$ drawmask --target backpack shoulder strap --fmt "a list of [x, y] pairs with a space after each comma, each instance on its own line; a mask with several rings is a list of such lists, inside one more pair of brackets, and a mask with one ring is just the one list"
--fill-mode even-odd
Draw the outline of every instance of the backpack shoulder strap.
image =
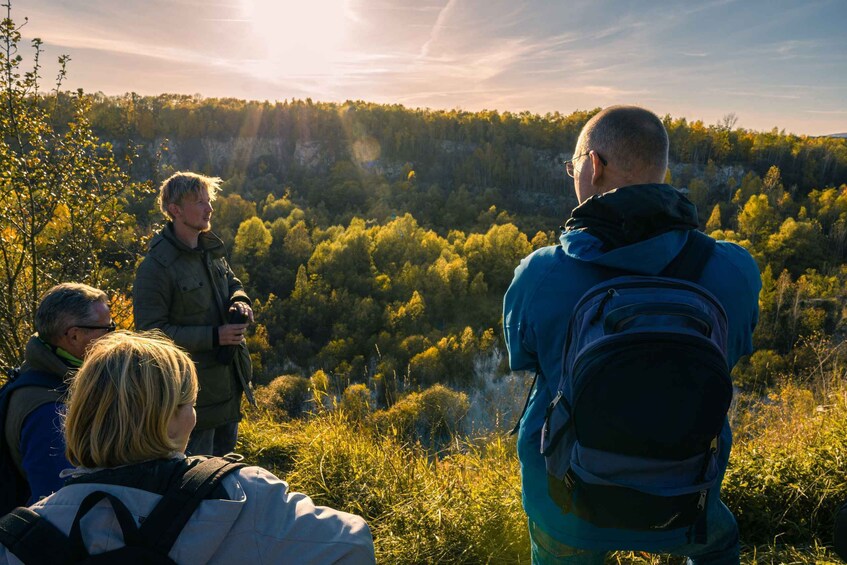
[[8, 550], [24, 563], [31, 564], [56, 564], [67, 563], [72, 553], [72, 546], [68, 537], [49, 521], [28, 508], [20, 507], [0, 518], [0, 541]]
[[695, 282], [699, 280], [716, 244], [714, 239], [695, 229], [688, 231], [687, 241], [675, 258], [669, 263], [661, 273], [662, 276], [682, 279]]
[[101, 491], [96, 491], [87, 495], [81, 502], [75, 517], [68, 537], [70, 546], [71, 558], [75, 563], [90, 557], [85, 547], [80, 523], [83, 517], [101, 501], [105, 499], [110, 503], [123, 535], [125, 546], [137, 547], [142, 546], [139, 530], [132, 515], [122, 501], [112, 494]]
[[175, 480], [140, 528], [141, 535], [147, 541], [149, 546], [167, 554], [196, 508], [227, 474], [245, 466], [240, 455], [231, 454], [224, 457], [208, 458], [193, 466]]

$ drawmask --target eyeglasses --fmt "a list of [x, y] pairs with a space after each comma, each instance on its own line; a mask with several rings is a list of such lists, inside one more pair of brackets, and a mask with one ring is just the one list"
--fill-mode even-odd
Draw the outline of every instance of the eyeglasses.
[[[589, 150], [589, 151], [574, 157], [564, 162], [566, 173], [573, 179], [575, 175], [575, 170], [574, 166], [577, 161], [583, 157], [590, 155], [593, 150]], [[598, 157], [603, 165], [604, 166], [608, 165], [607, 161], [598, 153], [595, 150], [594, 152]]]
[[70, 327], [75, 327], [83, 329], [96, 330], [105, 330], [107, 334], [116, 330], [116, 323], [111, 319], [109, 325], [105, 326], [81, 325], [75, 325]]

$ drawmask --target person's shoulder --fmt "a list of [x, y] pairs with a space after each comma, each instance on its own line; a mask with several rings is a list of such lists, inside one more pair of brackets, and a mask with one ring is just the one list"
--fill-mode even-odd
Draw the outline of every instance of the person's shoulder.
[[139, 270], [155, 269], [159, 267], [167, 268], [177, 261], [180, 255], [179, 250], [160, 232], [151, 240], [148, 252], [139, 266]]
[[256, 466], [247, 466], [239, 469], [229, 476], [246, 495], [247, 503], [253, 510], [248, 512], [262, 511], [263, 519], [257, 522], [267, 536], [282, 538], [296, 538], [303, 542], [323, 544], [330, 543], [353, 546], [366, 546], [372, 556], [372, 539], [368, 525], [361, 516], [324, 506], [317, 506], [307, 494], [290, 491], [287, 483], [266, 469]]
[[716, 242], [714, 257], [718, 262], [718, 267], [727, 274], [734, 275], [739, 275], [753, 287], [757, 289], [761, 287], [761, 276], [759, 268], [755, 260], [747, 249], [733, 242], [720, 240]]
[[522, 259], [515, 270], [515, 280], [519, 277], [528, 277], [533, 278], [541, 276], [553, 268], [562, 264], [566, 257], [562, 250], [561, 245], [545, 246], [534, 251]]

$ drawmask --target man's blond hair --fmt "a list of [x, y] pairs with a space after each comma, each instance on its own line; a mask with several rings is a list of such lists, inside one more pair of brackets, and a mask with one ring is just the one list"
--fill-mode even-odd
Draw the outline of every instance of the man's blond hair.
[[215, 201], [222, 181], [219, 177], [211, 177], [189, 172], [177, 172], [167, 179], [160, 185], [158, 201], [160, 209], [164, 216], [169, 219], [174, 219], [168, 209], [170, 204], [180, 205], [185, 197], [189, 194], [197, 194], [202, 187], [207, 190], [210, 201]]
[[90, 468], [113, 467], [166, 457], [182, 447], [168, 436], [168, 424], [179, 406], [195, 402], [198, 388], [196, 372], [190, 357], [159, 331], [138, 333], [118, 331], [100, 339], [93, 344], [81, 368], [70, 385], [65, 423], [66, 455], [71, 464]]

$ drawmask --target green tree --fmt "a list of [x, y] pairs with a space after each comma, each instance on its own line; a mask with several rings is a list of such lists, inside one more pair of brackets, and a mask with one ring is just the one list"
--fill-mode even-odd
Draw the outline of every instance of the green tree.
[[755, 244], [762, 240], [767, 238], [775, 229], [779, 220], [777, 212], [769, 201], [767, 195], [763, 194], [758, 194], [750, 197], [737, 218], [738, 226], [738, 232]]
[[130, 181], [114, 155], [110, 144], [101, 142], [93, 133], [89, 118], [91, 101], [80, 92], [70, 96], [60, 91], [66, 72], [67, 56], [59, 57], [59, 71], [54, 92], [42, 92], [40, 83], [42, 44], [39, 39], [32, 40], [33, 60], [31, 71], [22, 70], [24, 58], [19, 52], [21, 33], [11, 17], [11, 3], [6, 3], [6, 17], [0, 22], [0, 336], [0, 366], [16, 364], [23, 351], [23, 345], [32, 330], [34, 314], [41, 295], [54, 284], [65, 281], [83, 282], [114, 292], [117, 304], [124, 304], [135, 258], [146, 240], [134, 232], [134, 219], [125, 212], [127, 200], [137, 200], [149, 188]]
[[255, 216], [241, 223], [235, 237], [235, 242], [234, 253], [236, 260], [243, 262], [250, 262], [262, 260], [267, 255], [273, 240], [271, 233], [262, 220]]

